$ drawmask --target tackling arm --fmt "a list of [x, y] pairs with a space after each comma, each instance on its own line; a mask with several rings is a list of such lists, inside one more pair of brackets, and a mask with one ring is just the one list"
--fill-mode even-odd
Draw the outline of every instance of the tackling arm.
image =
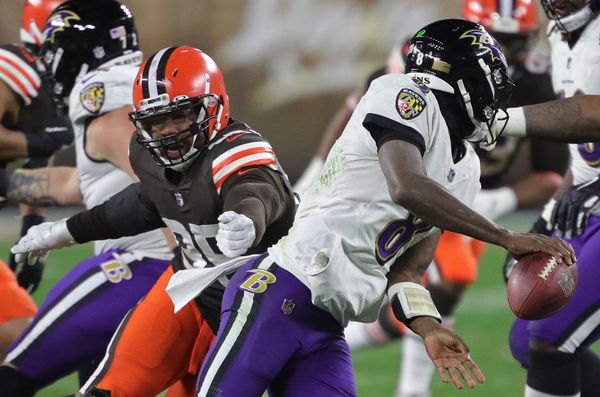
[[[527, 136], [564, 142], [576, 143], [595, 142], [600, 141], [600, 100], [600, 96], [594, 95], [584, 95], [527, 106], [520, 108], [509, 108], [509, 119], [503, 133], [509, 136]], [[501, 133], [504, 123], [499, 116], [493, 128], [496, 134]]]

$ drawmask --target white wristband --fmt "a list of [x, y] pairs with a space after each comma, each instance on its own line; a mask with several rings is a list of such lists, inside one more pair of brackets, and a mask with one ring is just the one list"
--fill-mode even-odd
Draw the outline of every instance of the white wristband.
[[66, 222], [67, 222], [67, 218], [65, 218], [55, 222], [51, 227], [50, 232], [56, 243], [55, 248], [70, 246], [76, 244], [76, 242], [68, 229]]
[[507, 109], [507, 111], [509, 118], [504, 130], [503, 133], [504, 136], [522, 137], [526, 137], [526, 121], [523, 107], [516, 108], [511, 108]]
[[399, 320], [404, 322], [415, 317], [424, 316], [432, 317], [441, 322], [441, 316], [434, 303], [428, 290], [419, 284], [411, 282], [403, 282], [394, 284], [388, 289], [387, 293], [391, 303], [394, 313]]

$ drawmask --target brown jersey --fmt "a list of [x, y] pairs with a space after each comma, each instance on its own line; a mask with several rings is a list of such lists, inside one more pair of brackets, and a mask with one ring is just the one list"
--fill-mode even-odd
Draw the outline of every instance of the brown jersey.
[[[192, 267], [212, 267], [229, 260], [219, 250], [216, 243], [216, 236], [218, 229], [218, 217], [223, 211], [223, 204], [229, 187], [252, 173], [268, 175], [270, 183], [275, 183], [284, 196], [286, 213], [268, 226], [260, 242], [250, 250], [249, 254], [263, 252], [287, 232], [293, 221], [295, 207], [293, 194], [286, 176], [279, 164], [271, 146], [261, 135], [252, 130], [245, 123], [233, 122], [218, 135], [184, 173], [178, 173], [157, 165], [148, 150], [136, 141], [134, 137], [130, 146], [130, 158], [133, 169], [140, 179], [142, 192], [155, 207], [162, 220], [174, 234], [178, 242], [179, 250], [173, 264], [175, 270]], [[223, 287], [216, 285], [204, 292], [197, 302], [210, 323], [219, 314], [220, 300]]]

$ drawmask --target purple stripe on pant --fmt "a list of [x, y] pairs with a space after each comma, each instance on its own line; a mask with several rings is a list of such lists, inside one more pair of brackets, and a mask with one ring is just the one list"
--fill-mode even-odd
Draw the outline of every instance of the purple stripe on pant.
[[343, 328], [330, 314], [311, 304], [310, 290], [290, 273], [276, 265], [269, 256], [263, 255], [248, 261], [230, 280], [223, 299], [221, 322], [217, 338], [206, 358], [199, 376], [198, 391], [205, 383], [210, 392], [198, 395], [207, 396], [260, 397], [268, 387], [271, 396], [306, 397], [356, 396], [356, 390], [350, 352], [343, 335]]
[[63, 277], [49, 293], [32, 323], [10, 348], [6, 358], [24, 374], [29, 377], [38, 388], [45, 386], [74, 371], [91, 360], [103, 356], [111, 337], [123, 317], [146, 293], [169, 265], [169, 261], [146, 258], [125, 263], [116, 259], [124, 253], [114, 250], [82, 261]]
[[574, 295], [566, 306], [555, 314], [542, 320], [531, 321], [517, 319], [513, 325], [510, 336], [510, 346], [514, 357], [523, 365], [527, 365], [528, 347], [530, 340], [540, 341], [556, 347], [561, 347], [561, 351], [570, 352], [581, 347], [587, 347], [600, 338], [600, 216], [591, 216], [588, 225], [583, 234], [572, 240], [565, 240], [572, 244], [577, 257], [578, 279], [578, 284]]

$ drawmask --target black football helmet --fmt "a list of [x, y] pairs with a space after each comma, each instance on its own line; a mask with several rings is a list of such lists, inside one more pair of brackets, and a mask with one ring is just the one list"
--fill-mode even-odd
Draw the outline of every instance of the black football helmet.
[[97, 0], [91, 1], [71, 0], [62, 4], [54, 10], [47, 20], [43, 30], [42, 41], [39, 55], [51, 74], [49, 81], [50, 89], [58, 103], [62, 105], [66, 102], [77, 77], [86, 73], [108, 62], [129, 54], [138, 54], [127, 62], [141, 62], [142, 55], [139, 51], [137, 33], [132, 14], [128, 8], [115, 0]]
[[586, 26], [589, 22], [600, 10], [600, 0], [541, 0], [541, 3], [549, 19], [554, 20], [558, 28], [563, 32], [567, 33], [576, 31]]
[[486, 141], [488, 145], [493, 145], [496, 138], [491, 132], [490, 128], [498, 112], [504, 112], [505, 114], [514, 84], [508, 75], [505, 57], [498, 42], [480, 25], [469, 21], [457, 19], [435, 21], [421, 29], [411, 38], [405, 73], [424, 73], [441, 79], [451, 86], [460, 103], [468, 114], [474, 126], [473, 131], [466, 131], [462, 137], [472, 142]]

